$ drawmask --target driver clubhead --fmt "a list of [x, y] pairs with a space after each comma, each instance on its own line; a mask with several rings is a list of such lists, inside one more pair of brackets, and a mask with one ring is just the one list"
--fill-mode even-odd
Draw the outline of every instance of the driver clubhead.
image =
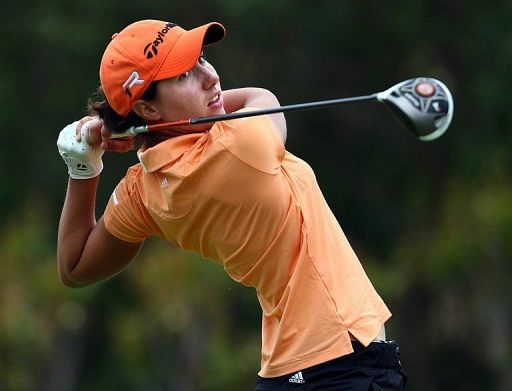
[[438, 138], [445, 133], [451, 122], [453, 116], [454, 104], [452, 96], [448, 88], [441, 81], [431, 78], [423, 77], [419, 77], [404, 81], [384, 91], [377, 94], [377, 100], [385, 104], [403, 126], [422, 141], [430, 141]]

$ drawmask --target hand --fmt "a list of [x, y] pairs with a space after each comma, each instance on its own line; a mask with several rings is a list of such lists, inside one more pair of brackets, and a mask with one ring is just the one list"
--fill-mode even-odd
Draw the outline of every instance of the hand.
[[100, 139], [101, 137], [101, 148], [107, 151], [117, 152], [121, 153], [128, 152], [134, 150], [138, 150], [144, 142], [144, 135], [138, 135], [134, 137], [127, 137], [115, 139], [111, 139], [110, 137], [112, 133], [109, 129], [103, 126], [101, 130]]
[[[88, 142], [93, 145], [98, 144], [103, 150], [122, 153], [138, 149], [144, 140], [142, 135], [138, 135], [134, 137], [128, 137], [116, 139], [110, 139], [112, 133], [102, 122], [102, 121], [96, 118], [99, 123], [93, 123], [88, 128], [88, 133], [86, 137]], [[77, 129], [80, 129], [85, 124], [89, 121], [93, 120], [96, 117], [87, 116], [78, 121]], [[80, 134], [77, 130], [77, 139], [81, 138]]]
[[102, 156], [105, 150], [101, 148], [101, 137], [98, 137], [102, 127], [102, 121], [95, 117], [84, 117], [83, 119], [68, 125], [59, 133], [57, 144], [59, 152], [68, 167], [68, 172], [71, 178], [76, 179], [89, 179], [95, 177], [100, 174], [103, 168]]

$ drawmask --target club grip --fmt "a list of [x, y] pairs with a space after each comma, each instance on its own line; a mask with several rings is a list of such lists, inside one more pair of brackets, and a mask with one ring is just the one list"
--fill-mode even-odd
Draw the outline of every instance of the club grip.
[[149, 130], [146, 124], [142, 126], [136, 126], [138, 127], [133, 126], [120, 133], [112, 133], [110, 137], [110, 139], [116, 139], [128, 137], [133, 137], [139, 134], [144, 133], [149, 131]]

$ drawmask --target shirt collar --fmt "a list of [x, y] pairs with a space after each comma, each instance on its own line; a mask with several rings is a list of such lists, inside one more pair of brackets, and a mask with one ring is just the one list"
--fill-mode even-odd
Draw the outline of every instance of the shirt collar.
[[177, 160], [180, 158], [196, 144], [202, 138], [206, 139], [209, 135], [206, 133], [193, 133], [176, 137], [165, 140], [150, 148], [138, 151], [137, 155], [146, 173], [147, 172], [153, 172], [172, 162]]

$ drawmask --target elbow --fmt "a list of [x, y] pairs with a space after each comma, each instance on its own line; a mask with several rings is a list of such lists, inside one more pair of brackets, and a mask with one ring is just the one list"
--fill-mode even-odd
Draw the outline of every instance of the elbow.
[[64, 275], [61, 273], [59, 273], [59, 278], [61, 283], [67, 287], [70, 288], [80, 288], [86, 285], [87, 284], [80, 283], [80, 282], [73, 279], [66, 275]]
[[88, 284], [81, 281], [75, 277], [73, 275], [73, 271], [64, 270], [62, 267], [59, 267], [58, 272], [60, 282], [67, 287], [72, 288], [80, 288], [85, 286], [88, 285]]

